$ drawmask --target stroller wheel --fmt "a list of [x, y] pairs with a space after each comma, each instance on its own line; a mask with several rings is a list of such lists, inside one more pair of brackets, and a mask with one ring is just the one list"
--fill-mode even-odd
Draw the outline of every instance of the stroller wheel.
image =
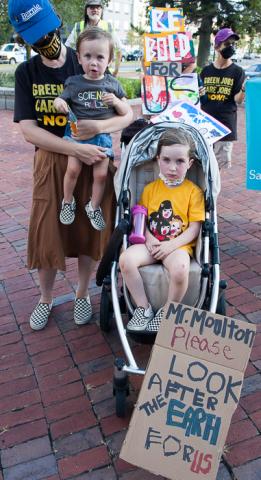
[[126, 411], [126, 398], [129, 394], [129, 381], [127, 373], [123, 369], [125, 362], [122, 358], [116, 358], [114, 364], [113, 390], [113, 393], [115, 397], [116, 403], [116, 413], [117, 417], [125, 417]]
[[218, 302], [217, 304], [216, 313], [225, 316], [226, 314], [226, 304], [225, 293], [221, 291], [221, 292], [219, 296]]
[[100, 326], [101, 330], [105, 332], [109, 332], [111, 330], [113, 314], [113, 308], [110, 296], [108, 291], [108, 287], [105, 285], [103, 285], [101, 293], [100, 312]]

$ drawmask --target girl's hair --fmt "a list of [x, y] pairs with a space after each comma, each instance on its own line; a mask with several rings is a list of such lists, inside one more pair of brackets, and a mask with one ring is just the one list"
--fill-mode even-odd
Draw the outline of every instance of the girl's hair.
[[155, 157], [156, 159], [160, 155], [162, 147], [165, 146], [170, 146], [175, 144], [179, 144], [183, 145], [188, 146], [189, 150], [188, 155], [189, 153], [189, 158], [196, 158], [196, 147], [193, 139], [191, 135], [187, 132], [181, 128], [170, 128], [165, 130], [163, 134], [160, 137], [158, 142], [157, 149]]
[[78, 37], [76, 44], [76, 51], [79, 53], [81, 43], [86, 40], [90, 41], [95, 40], [108, 41], [109, 45], [109, 62], [111, 62], [113, 58], [114, 50], [114, 43], [111, 35], [109, 32], [105, 31], [98, 27], [94, 26], [92, 27], [87, 27]]

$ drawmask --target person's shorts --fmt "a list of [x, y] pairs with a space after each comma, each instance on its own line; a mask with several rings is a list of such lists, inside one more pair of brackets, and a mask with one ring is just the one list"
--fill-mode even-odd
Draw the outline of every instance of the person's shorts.
[[222, 168], [227, 169], [231, 168], [232, 162], [232, 156], [233, 142], [231, 141], [219, 141], [214, 144], [214, 151], [218, 164], [220, 171]]
[[112, 139], [110, 134], [103, 133], [86, 140], [75, 140], [71, 137], [71, 133], [69, 125], [67, 125], [65, 130], [64, 139], [69, 140], [69, 141], [84, 144], [91, 144], [102, 147], [106, 148], [105, 152], [108, 157], [113, 160], [114, 158], [114, 153], [112, 149]]

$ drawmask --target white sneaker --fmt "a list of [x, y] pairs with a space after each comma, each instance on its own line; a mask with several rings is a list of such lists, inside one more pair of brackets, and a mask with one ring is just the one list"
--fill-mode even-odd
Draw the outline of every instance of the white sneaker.
[[133, 317], [131, 319], [128, 323], [126, 329], [127, 327], [127, 331], [134, 332], [140, 332], [145, 331], [148, 323], [154, 318], [154, 314], [151, 305], [148, 305], [150, 306], [146, 309], [143, 307], [137, 307], [134, 311]]

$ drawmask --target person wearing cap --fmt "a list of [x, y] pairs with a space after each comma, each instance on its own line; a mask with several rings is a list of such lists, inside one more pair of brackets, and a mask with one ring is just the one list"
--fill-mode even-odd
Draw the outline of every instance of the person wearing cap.
[[235, 52], [235, 43], [239, 40], [239, 36], [230, 28], [222, 28], [217, 33], [215, 37], [215, 59], [213, 63], [203, 68], [200, 75], [204, 85], [206, 94], [204, 97], [204, 101], [201, 105], [202, 110], [209, 114], [228, 127], [232, 131], [225, 137], [214, 144], [214, 150], [220, 168], [231, 168], [233, 142], [237, 139], [237, 103], [242, 103], [245, 95], [245, 77], [244, 70], [239, 66], [234, 63], [231, 59]]
[[[92, 308], [88, 288], [90, 279], [97, 262], [101, 257], [114, 225], [114, 219], [112, 215], [114, 201], [113, 178], [114, 167], [110, 164], [102, 205], [107, 228], [102, 232], [93, 229], [84, 211], [85, 199], [92, 189], [92, 165], [106, 158], [105, 149], [95, 145], [70, 142], [63, 138], [67, 121], [66, 115], [56, 112], [53, 104], [56, 97], [62, 93], [65, 81], [69, 76], [84, 73], [77, 60], [75, 51], [61, 43], [59, 31], [61, 20], [57, 15], [48, 0], [8, 0], [8, 11], [10, 22], [20, 37], [39, 54], [18, 66], [15, 73], [15, 98], [14, 121], [19, 123], [24, 139], [35, 146], [35, 152], [33, 178], [33, 194], [28, 237], [28, 257], [27, 264], [29, 269], [38, 269], [41, 298], [30, 317], [30, 325], [33, 330], [40, 330], [46, 326], [53, 304], [52, 293], [57, 270], [66, 270], [65, 257], [73, 257], [78, 259], [78, 284], [74, 304], [74, 322], [79, 325], [89, 322], [92, 315]], [[69, 226], [62, 225], [59, 221], [58, 214], [63, 195], [63, 180], [67, 164], [67, 159], [71, 154], [83, 162], [83, 173], [77, 184], [75, 192], [79, 207], [79, 215], [73, 225]], [[97, 134], [121, 130], [132, 121], [132, 113], [128, 112], [125, 116], [117, 116], [102, 120], [82, 120], [77, 123], [78, 136], [79, 140], [90, 138]]]
[[84, 7], [84, 18], [81, 22], [76, 22], [65, 43], [65, 45], [75, 49], [78, 36], [84, 29], [93, 26], [97, 26], [102, 29], [111, 33], [114, 42], [115, 52], [115, 65], [114, 70], [115, 71], [111, 72], [113, 76], [117, 76], [118, 74], [122, 56], [122, 46], [120, 41], [118, 37], [113, 33], [112, 26], [110, 23], [102, 19], [103, 9], [103, 4], [101, 0], [87, 0]]

